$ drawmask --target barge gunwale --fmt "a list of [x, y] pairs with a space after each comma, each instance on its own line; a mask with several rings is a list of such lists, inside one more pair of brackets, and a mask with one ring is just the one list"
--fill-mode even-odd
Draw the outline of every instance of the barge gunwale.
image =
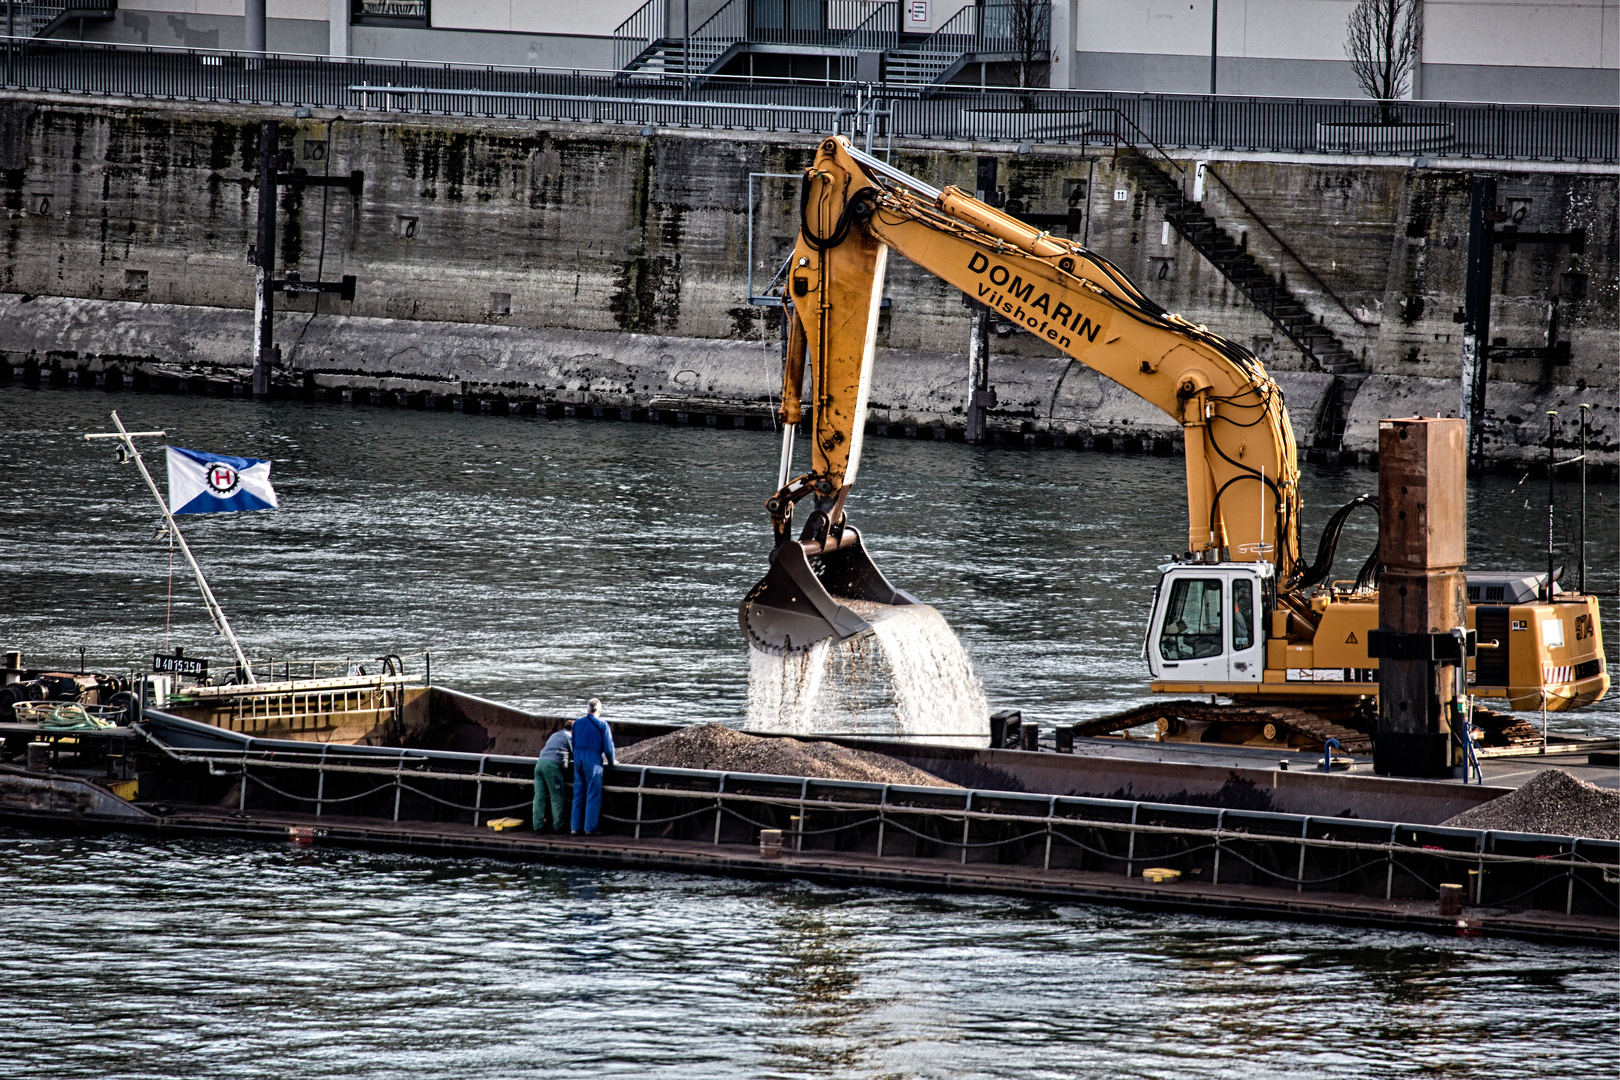
[[[1586, 893], [1612, 905], [1608, 884], [1620, 876], [1620, 843], [1247, 810], [956, 788], [917, 788], [852, 781], [623, 766], [609, 767], [602, 835], [585, 838], [491, 831], [481, 826], [484, 784], [529, 786], [532, 757], [257, 739], [149, 711], [139, 730], [149, 747], [141, 776], [150, 801], [132, 806], [87, 777], [0, 768], [0, 821], [32, 828], [301, 841], [368, 849], [469, 856], [940, 892], [971, 892], [1247, 918], [1276, 918], [1468, 935], [1485, 934], [1612, 948], [1620, 946], [1620, 925]], [[1469, 868], [1490, 876], [1492, 902], [1479, 893], [1462, 916], [1440, 916], [1431, 896], [1445, 880], [1469, 880]], [[757, 830], [786, 826], [786, 859], [761, 858]], [[1176, 885], [1147, 884], [1138, 871], [1156, 865], [1182, 866], [1187, 875]], [[364, 777], [386, 781], [356, 801], [346, 787]], [[462, 803], [476, 784], [479, 804]]]

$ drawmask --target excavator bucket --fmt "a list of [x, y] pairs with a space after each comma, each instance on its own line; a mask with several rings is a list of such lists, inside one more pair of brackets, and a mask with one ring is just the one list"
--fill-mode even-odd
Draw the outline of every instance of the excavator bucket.
[[749, 592], [739, 609], [739, 624], [754, 648], [778, 655], [804, 652], [820, 641], [830, 638], [844, 640], [869, 630], [870, 620], [846, 604], [850, 601], [896, 606], [917, 605], [917, 599], [891, 585], [871, 560], [857, 530], [846, 527], [842, 536], [821, 546], [812, 541], [784, 541], [770, 553], [770, 570]]

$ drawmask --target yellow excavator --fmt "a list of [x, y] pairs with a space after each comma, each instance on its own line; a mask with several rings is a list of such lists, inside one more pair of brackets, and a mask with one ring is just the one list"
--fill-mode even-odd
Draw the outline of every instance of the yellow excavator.
[[[919, 602], [890, 583], [874, 564], [844, 509], [859, 468], [886, 260], [891, 248], [964, 292], [968, 297], [1155, 405], [1181, 423], [1184, 434], [1188, 523], [1187, 554], [1162, 567], [1143, 650], [1157, 693], [1229, 697], [1230, 707], [1186, 702], [1157, 718], [1160, 735], [1230, 740], [1306, 747], [1337, 736], [1345, 750], [1367, 749], [1378, 663], [1368, 655], [1368, 633], [1378, 627], [1376, 550], [1353, 581], [1330, 581], [1339, 535], [1350, 512], [1377, 499], [1363, 495], [1331, 516], [1311, 563], [1301, 556], [1301, 504], [1295, 439], [1282, 393], [1251, 351], [1158, 306], [1100, 254], [1038, 230], [950, 186], [940, 191], [833, 136], [822, 141], [801, 185], [801, 229], [784, 284], [785, 311], [790, 311], [781, 410], [783, 440], [778, 489], [767, 502], [775, 539], [769, 570], [739, 606], [739, 623], [753, 648], [784, 655], [864, 633], [881, 607]], [[1484, 647], [1469, 664], [1470, 693], [1520, 709], [1568, 710], [1600, 699], [1608, 689], [1595, 597], [1562, 592], [1544, 575], [1470, 575], [1468, 624]], [[794, 435], [807, 404], [800, 395], [809, 365], [811, 471], [790, 478]], [[1154, 720], [1152, 707], [1105, 720], [1080, 733], [1097, 734]], [[797, 539], [792, 535], [796, 504], [808, 498], [811, 510]], [[1514, 719], [1497, 713], [1496, 735], [1511, 742]]]

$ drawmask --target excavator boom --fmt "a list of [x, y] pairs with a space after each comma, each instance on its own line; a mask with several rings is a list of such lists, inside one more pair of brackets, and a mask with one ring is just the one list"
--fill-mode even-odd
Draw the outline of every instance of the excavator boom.
[[[1180, 423], [1184, 436], [1188, 525], [1186, 555], [1166, 570], [1147, 634], [1154, 690], [1294, 700], [1363, 702], [1376, 692], [1376, 666], [1364, 643], [1377, 622], [1376, 551], [1351, 587], [1329, 582], [1335, 547], [1347, 514], [1372, 499], [1358, 498], [1331, 518], [1314, 562], [1301, 558], [1297, 449], [1281, 390], [1250, 350], [1160, 308], [1101, 255], [1027, 225], [951, 187], [939, 190], [855, 149], [841, 136], [823, 139], [801, 186], [801, 227], [783, 291], [791, 313], [783, 389], [784, 444], [778, 490], [767, 502], [776, 542], [769, 571], [739, 606], [739, 623], [755, 648], [785, 654], [861, 633], [886, 609], [918, 603], [883, 577], [847, 517], [844, 504], [859, 469], [886, 260], [891, 249], [961, 290], [971, 299], [1151, 403]], [[1502, 687], [1485, 690], [1518, 705], [1534, 696], [1557, 709], [1596, 700], [1608, 689], [1594, 597], [1559, 600], [1557, 612], [1481, 607], [1469, 619], [1548, 627], [1548, 642], [1527, 650], [1510, 631], [1487, 670], [1501, 669]], [[791, 478], [792, 440], [806, 403], [811, 411], [810, 470]], [[797, 538], [792, 535], [795, 506], [808, 499], [811, 509]]]
[[[885, 582], [857, 537], [848, 543], [844, 501], [859, 469], [876, 330], [888, 251], [893, 249], [1054, 346], [1142, 396], [1182, 423], [1186, 441], [1189, 552], [1209, 559], [1272, 560], [1285, 578], [1297, 562], [1299, 498], [1295, 447], [1281, 391], [1249, 350], [1159, 308], [1103, 257], [1037, 230], [951, 187], [940, 191], [832, 137], [824, 140], [802, 184], [800, 233], [784, 288], [792, 313], [782, 409], [785, 431], [800, 422], [802, 373], [810, 373], [811, 470], [790, 481], [785, 462], [779, 490], [768, 503], [777, 538], [770, 575], [751, 592], [738, 617], [755, 648], [796, 652], [832, 635], [843, 639], [869, 624], [837, 597], [885, 604], [915, 602]], [[798, 540], [790, 537], [795, 502], [811, 498], [813, 508]], [[825, 586], [819, 593], [808, 579], [819, 569]]]

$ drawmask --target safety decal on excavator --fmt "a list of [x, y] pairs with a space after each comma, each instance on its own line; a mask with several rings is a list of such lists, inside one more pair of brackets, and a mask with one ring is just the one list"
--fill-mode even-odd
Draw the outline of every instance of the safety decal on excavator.
[[1353, 630], [1347, 637], [1345, 643], [1354, 645], [1359, 643], [1357, 636]]
[[1377, 669], [1367, 668], [1362, 669], [1350, 668], [1287, 668], [1286, 679], [1291, 682], [1328, 682], [1373, 683], [1377, 682]]
[[1000, 264], [993, 264], [983, 253], [977, 252], [970, 258], [967, 269], [987, 280], [979, 285], [977, 298], [991, 308], [1023, 324], [1033, 333], [1044, 336], [1061, 348], [1070, 348], [1072, 340], [1066, 330], [1085, 339], [1086, 343], [1095, 342], [1107, 322], [1094, 322], [1086, 315], [1060, 300], [1054, 304], [1050, 290], [1035, 294], [1038, 278], [1027, 281]]

